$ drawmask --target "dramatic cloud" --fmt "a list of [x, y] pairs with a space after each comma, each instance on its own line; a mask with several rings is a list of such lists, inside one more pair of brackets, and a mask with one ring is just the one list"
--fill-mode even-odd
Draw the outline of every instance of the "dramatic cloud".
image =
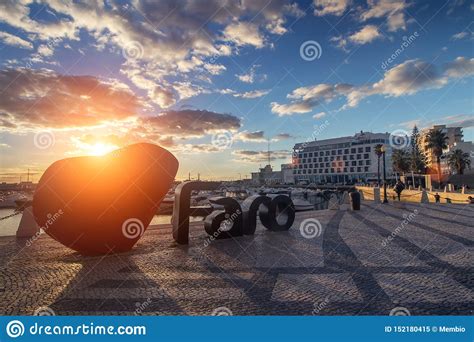
[[37, 126], [55, 128], [91, 126], [112, 120], [121, 120], [135, 115], [139, 105], [139, 100], [132, 92], [120, 83], [103, 81], [91, 76], [65, 76], [46, 69], [34, 70], [19, 68], [19, 69], [0, 70], [0, 88], [4, 89], [0, 101], [0, 118], [4, 126]]
[[286, 97], [292, 101], [287, 104], [271, 103], [271, 108], [272, 112], [280, 116], [307, 113], [323, 102], [330, 102], [341, 97], [345, 97], [347, 103], [341, 108], [344, 109], [357, 106], [360, 101], [368, 96], [377, 95], [382, 95], [392, 97], [397, 97], [407, 95], [411, 95], [424, 90], [436, 88], [441, 88], [452, 80], [468, 77], [474, 75], [474, 58], [468, 59], [464, 57], [458, 57], [455, 60], [440, 67], [421, 60], [409, 60], [392, 68], [386, 72], [381, 80], [371, 85], [357, 86], [346, 84], [320, 84], [312, 86], [302, 87], [296, 89]]
[[15, 38], [3, 32], [0, 39], [6, 43], [31, 48], [27, 39], [40, 43], [36, 54], [22, 63], [40, 63], [45, 61], [41, 57], [52, 56], [57, 45], [67, 46], [85, 37], [87, 41], [91, 41], [90, 47], [102, 51], [106, 50], [114, 52], [123, 57], [124, 61], [120, 71], [137, 87], [144, 90], [151, 101], [162, 108], [166, 108], [181, 100], [204, 93], [202, 86], [198, 85], [200, 81], [210, 82], [210, 77], [223, 73], [226, 69], [224, 65], [209, 60], [237, 54], [245, 47], [262, 48], [266, 46], [267, 36], [271, 34], [282, 34], [286, 32], [285, 24], [288, 16], [298, 17], [304, 14], [295, 2], [280, 0], [270, 1], [263, 0], [236, 2], [224, 0], [217, 0], [205, 2], [195, 1], [177, 2], [173, 0], [154, 1], [150, 0], [134, 1], [130, 4], [119, 2], [67, 2], [54, 0], [44, 4], [43, 10], [53, 15], [47, 20], [35, 21], [30, 5], [36, 1], [0, 2], [0, 21], [20, 31], [23, 36]]
[[175, 135], [182, 138], [197, 137], [201, 137], [208, 134], [225, 130], [234, 131], [239, 129], [241, 125], [240, 119], [230, 114], [222, 114], [204, 110], [185, 110], [173, 111], [167, 111], [157, 116], [140, 118], [140, 123], [148, 133], [156, 132], [157, 134], [161, 134], [171, 136]]
[[313, 0], [313, 4], [315, 8], [314, 14], [318, 16], [331, 15], [339, 16], [343, 15], [348, 7], [353, 2], [350, 0]]
[[[268, 161], [268, 151], [263, 151], [241, 150], [235, 150], [231, 152], [235, 156], [237, 161], [242, 162], [260, 163]], [[270, 160], [272, 161], [289, 159], [291, 156], [291, 152], [287, 150], [278, 150], [274, 151], [270, 151]]]

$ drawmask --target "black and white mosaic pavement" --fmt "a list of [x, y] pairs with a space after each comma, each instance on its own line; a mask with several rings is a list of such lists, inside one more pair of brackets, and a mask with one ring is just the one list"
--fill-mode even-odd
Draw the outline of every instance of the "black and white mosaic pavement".
[[[408, 204], [404, 209], [364, 201], [361, 211], [328, 210], [299, 213], [293, 227], [287, 232], [270, 232], [259, 226], [255, 235], [229, 240], [208, 241], [201, 223], [192, 223], [189, 247], [176, 245], [171, 238], [171, 226], [150, 227], [131, 253], [93, 257], [83, 257], [59, 244], [44, 234], [29, 246], [11, 237], [0, 238], [0, 314], [5, 315], [30, 314], [43, 310], [58, 315], [134, 315], [209, 315], [217, 313], [240, 315], [386, 315], [401, 308], [413, 315], [472, 315], [474, 310], [473, 272], [474, 220], [474, 206], [462, 205]], [[318, 219], [322, 229], [311, 236], [302, 233], [298, 227], [306, 219]]]

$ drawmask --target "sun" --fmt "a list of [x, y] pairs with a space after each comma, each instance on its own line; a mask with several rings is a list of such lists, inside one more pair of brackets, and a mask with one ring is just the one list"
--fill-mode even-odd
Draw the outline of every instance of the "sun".
[[85, 148], [85, 152], [89, 155], [96, 156], [102, 156], [118, 148], [118, 146], [112, 144], [99, 142], [92, 145], [90, 145]]

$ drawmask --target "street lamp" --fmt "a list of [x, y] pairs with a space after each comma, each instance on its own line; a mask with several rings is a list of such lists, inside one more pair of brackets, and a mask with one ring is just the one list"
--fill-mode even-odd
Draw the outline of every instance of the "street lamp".
[[384, 145], [381, 147], [381, 151], [383, 156], [383, 177], [384, 197], [383, 202], [384, 204], [388, 203], [387, 194], [387, 189], [386, 170], [386, 149]]

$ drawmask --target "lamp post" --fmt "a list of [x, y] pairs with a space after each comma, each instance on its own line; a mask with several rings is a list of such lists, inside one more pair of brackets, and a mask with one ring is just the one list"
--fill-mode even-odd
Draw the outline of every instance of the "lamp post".
[[382, 151], [383, 159], [383, 183], [384, 197], [383, 202], [384, 204], [388, 203], [387, 194], [387, 189], [386, 170], [386, 150], [385, 146], [382, 146], [381, 151]]

